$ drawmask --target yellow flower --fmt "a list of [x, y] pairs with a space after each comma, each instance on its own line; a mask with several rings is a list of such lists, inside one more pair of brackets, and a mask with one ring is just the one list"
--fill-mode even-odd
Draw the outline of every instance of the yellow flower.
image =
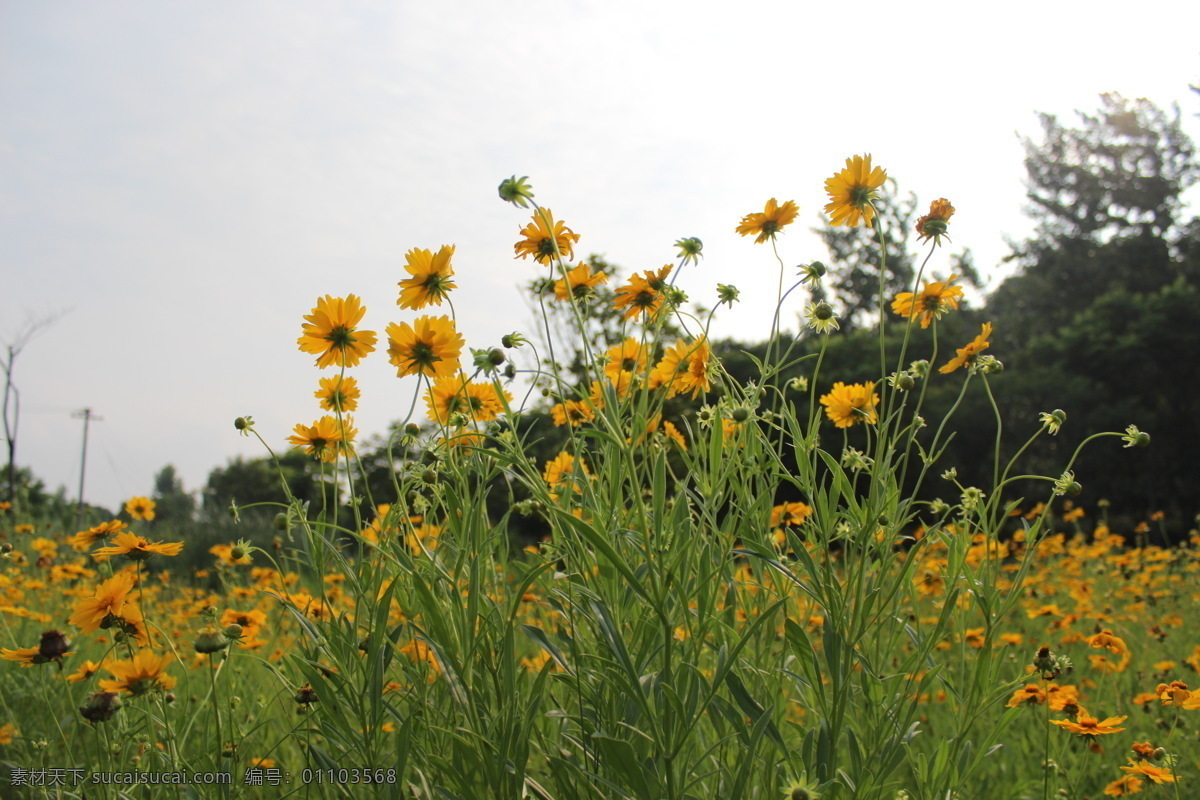
[[419, 374], [434, 378], [444, 377], [457, 372], [460, 367], [459, 356], [465, 342], [448, 316], [433, 317], [421, 316], [411, 326], [407, 323], [389, 324], [386, 330], [389, 341], [389, 362], [397, 367], [397, 377]]
[[0, 651], [0, 659], [13, 661], [18, 663], [23, 667], [31, 667], [40, 662], [39, 660], [40, 654], [38, 647], [31, 647], [27, 648], [21, 648], [14, 650], [5, 648]]
[[1126, 730], [1117, 726], [1125, 720], [1127, 716], [1113, 717], [1100, 720], [1080, 708], [1076, 721], [1068, 720], [1050, 720], [1051, 723], [1057, 725], [1070, 732], [1089, 737], [1116, 733]]
[[847, 157], [845, 168], [826, 181], [825, 188], [831, 200], [825, 207], [825, 211], [831, 215], [831, 225], [855, 227], [861, 224], [871, 228], [876, 213], [872, 201], [878, 197], [877, 189], [887, 180], [886, 172], [880, 167], [872, 168], [871, 155]]
[[304, 448], [307, 453], [322, 461], [331, 463], [336, 461], [339, 451], [338, 445], [341, 439], [341, 430], [335, 417], [325, 416], [308, 426], [297, 424], [292, 435], [288, 437], [288, 442], [296, 449]]
[[109, 628], [115, 626], [132, 633], [141, 640], [145, 638], [143, 619], [135, 604], [129, 597], [136, 581], [133, 572], [123, 571], [114, 575], [99, 586], [92, 597], [85, 599], [78, 604], [69, 620], [70, 624], [80, 628], [81, 633], [88, 634], [100, 628]]
[[320, 368], [335, 366], [354, 367], [364, 357], [375, 349], [376, 337], [375, 332], [356, 329], [366, 312], [357, 296], [352, 294], [344, 298], [335, 298], [329, 295], [317, 299], [317, 305], [305, 319], [302, 336], [298, 340], [299, 350], [317, 355], [316, 365]]
[[[548, 265], [556, 258], [567, 260], [574, 258], [573, 244], [578, 242], [580, 237], [576, 234], [561, 221], [555, 221], [551, 210], [547, 208], [535, 213], [530, 224], [520, 231], [525, 238], [514, 245], [516, 257], [524, 258], [532, 255], [539, 263]], [[552, 224], [547, 226], [547, 219]]]
[[15, 737], [19, 732], [11, 723], [7, 723], [0, 727], [0, 745], [10, 745]]
[[1152, 780], [1155, 784], [1170, 783], [1176, 782], [1176, 778], [1169, 769], [1157, 767], [1144, 760], [1142, 760], [1135, 764], [1131, 760], [1131, 766], [1122, 766], [1121, 769], [1133, 775], [1142, 775]]
[[97, 663], [86, 659], [85, 662], [73, 673], [67, 676], [67, 681], [71, 683], [77, 683], [89, 679], [104, 667], [104, 662]]
[[952, 275], [945, 281], [929, 281], [919, 293], [906, 292], [898, 294], [891, 305], [894, 313], [911, 320], [916, 319], [919, 315], [921, 328], [925, 329], [935, 320], [940, 319], [946, 312], [956, 309], [964, 294], [963, 288], [952, 285], [958, 276]]
[[1126, 796], [1138, 793], [1142, 791], [1143, 782], [1134, 775], [1127, 775], [1112, 782], [1107, 785], [1104, 790], [1105, 795], [1116, 797]]
[[145, 560], [156, 554], [167, 556], [177, 555], [183, 548], [183, 542], [169, 543], [151, 543], [147, 539], [127, 531], [116, 535], [111, 546], [99, 549], [93, 552], [93, 556], [114, 556], [123, 555], [132, 560], [139, 561]]
[[575, 427], [595, 419], [597, 409], [589, 400], [568, 400], [562, 403], [555, 404], [550, 411], [555, 426], [569, 425]]
[[578, 460], [568, 452], [561, 452], [545, 465], [543, 477], [549, 487], [554, 488], [566, 481], [571, 480], [575, 491], [582, 491], [579, 485], [574, 479], [578, 477], [591, 477], [586, 465], [582, 460]]
[[570, 270], [565, 277], [555, 282], [554, 289], [556, 300], [567, 300], [571, 295], [578, 299], [583, 297], [589, 290], [602, 283], [607, 283], [608, 276], [602, 272], [592, 273], [590, 264], [582, 264]]
[[875, 424], [877, 420], [876, 405], [880, 400], [879, 395], [873, 392], [873, 383], [862, 383], [848, 385], [838, 381], [829, 393], [820, 398], [821, 404], [825, 406], [828, 417], [839, 428], [848, 428], [861, 421], [868, 424]]
[[812, 514], [813, 508], [802, 502], [789, 502], [772, 507], [770, 527], [777, 527], [800, 526]]
[[443, 245], [435, 256], [430, 250], [414, 248], [407, 252], [405, 269], [412, 276], [397, 283], [401, 289], [397, 304], [402, 308], [418, 310], [430, 304], [440, 305], [450, 291], [456, 288], [456, 284], [448, 279], [455, 273], [450, 265], [450, 260], [455, 251], [455, 245]]
[[945, 234], [948, 220], [955, 213], [955, 209], [946, 198], [941, 198], [932, 202], [929, 213], [919, 218], [915, 228], [922, 242], [932, 238], [940, 245], [940, 237]]
[[774, 239], [775, 235], [784, 227], [794, 221], [798, 214], [798, 206], [792, 201], [786, 201], [780, 206], [774, 197], [766, 203], [764, 212], [747, 214], [736, 228], [735, 232], [743, 236], [758, 234], [755, 243], [763, 243], [769, 239]]
[[319, 382], [320, 387], [313, 395], [320, 400], [320, 405], [322, 409], [345, 413], [355, 411], [357, 407], [357, 402], [361, 395], [356, 379], [348, 376], [335, 376], [328, 378], [321, 378]]
[[165, 672], [171, 661], [170, 655], [157, 656], [149, 650], [141, 650], [130, 660], [115, 661], [104, 667], [114, 678], [100, 681], [100, 688], [107, 692], [126, 692], [133, 695], [141, 695], [151, 691], [167, 691], [174, 687], [176, 679]]
[[664, 385], [668, 386], [668, 398], [678, 394], [689, 393], [695, 398], [711, 390], [711, 382], [709, 378], [711, 351], [706, 339], [702, 337], [689, 343], [681, 340], [665, 351], [662, 359], [650, 373], [650, 385], [652, 389]]
[[114, 519], [109, 522], [99, 524], [87, 530], [78, 532], [67, 540], [77, 551], [82, 552], [93, 546], [99, 541], [125, 529], [124, 521]]
[[605, 374], [614, 385], [624, 381], [622, 373], [628, 373], [639, 375], [644, 374], [647, 364], [647, 357], [644, 347], [635, 339], [630, 337], [606, 351], [607, 362], [605, 368]]
[[125, 510], [133, 519], [149, 521], [154, 519], [156, 515], [155, 512], [156, 503], [154, 501], [144, 497], [133, 497], [125, 503]]
[[460, 414], [475, 422], [484, 422], [494, 420], [505, 411], [505, 400], [511, 402], [512, 398], [506, 391], [503, 400], [493, 384], [480, 382], [467, 382], [465, 377], [453, 375], [433, 381], [426, 394], [429, 419], [441, 425], [447, 425], [453, 415]]
[[641, 276], [634, 274], [627, 283], [616, 290], [613, 307], [618, 311], [623, 310], [626, 318], [633, 318], [640, 313], [653, 317], [661, 308], [665, 299], [664, 290], [667, 279], [673, 269], [672, 265], [666, 265], [656, 272], [649, 270], [643, 272]]
[[945, 374], [953, 372], [961, 367], [972, 364], [978, 355], [990, 346], [989, 339], [992, 333], [992, 323], [983, 323], [981, 333], [970, 343], [966, 347], [957, 349], [957, 356], [938, 370]]

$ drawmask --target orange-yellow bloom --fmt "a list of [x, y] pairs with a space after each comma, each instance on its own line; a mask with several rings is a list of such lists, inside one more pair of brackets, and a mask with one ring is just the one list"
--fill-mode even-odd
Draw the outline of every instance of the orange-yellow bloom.
[[945, 281], [928, 281], [919, 293], [905, 292], [898, 294], [891, 305], [894, 313], [911, 320], [919, 318], [922, 329], [928, 328], [933, 321], [940, 319], [947, 312], [956, 309], [964, 294], [962, 287], [952, 285], [958, 276], [952, 275]]
[[1100, 720], [1087, 713], [1084, 709], [1080, 708], [1076, 721], [1068, 720], [1051, 720], [1050, 723], [1057, 725], [1070, 732], [1085, 736], [1091, 736], [1112, 734], [1126, 730], [1117, 726], [1125, 720], [1127, 716], [1112, 717]]
[[957, 356], [939, 369], [941, 373], [948, 374], [960, 368], [974, 363], [978, 355], [990, 346], [989, 339], [992, 333], [992, 323], [983, 323], [981, 333], [970, 343], [966, 347], [957, 349]]
[[298, 340], [299, 350], [317, 355], [316, 365], [320, 368], [335, 366], [354, 367], [364, 357], [375, 349], [376, 333], [357, 329], [366, 311], [358, 297], [352, 294], [344, 298], [335, 298], [329, 295], [317, 299], [317, 305], [305, 319], [302, 336]]
[[848, 428], [859, 422], [874, 425], [877, 421], [876, 405], [880, 400], [880, 396], [873, 391], [874, 386], [870, 383], [846, 384], [837, 381], [829, 393], [820, 398], [821, 404], [825, 406], [827, 415], [837, 428]]
[[764, 243], [769, 239], [773, 239], [781, 229], [795, 220], [798, 214], [798, 206], [792, 201], [785, 201], [781, 206], [774, 197], [765, 204], [764, 212], [745, 215], [735, 231], [742, 236], [757, 235], [755, 243]]
[[419, 374], [434, 378], [444, 377], [457, 372], [460, 367], [459, 357], [465, 341], [456, 330], [453, 322], [446, 316], [435, 317], [424, 316], [416, 319], [411, 327], [408, 323], [390, 324], [385, 328], [389, 341], [388, 353], [390, 363], [397, 367], [397, 377]]
[[644, 271], [641, 276], [634, 274], [627, 283], [616, 290], [614, 300], [614, 308], [619, 311], [623, 310], [626, 318], [632, 318], [641, 313], [651, 318], [659, 312], [665, 300], [664, 291], [667, 279], [673, 269], [672, 265], [666, 265], [656, 272], [651, 270]]
[[411, 276], [397, 283], [401, 289], [397, 304], [402, 308], [418, 310], [430, 304], [439, 305], [457, 285], [449, 279], [455, 273], [449, 263], [455, 251], [455, 245], [443, 245], [436, 255], [431, 250], [414, 248], [407, 252], [405, 269]]
[[568, 271], [565, 277], [555, 282], [554, 291], [557, 300], [566, 300], [573, 295], [577, 299], [584, 296], [589, 290], [602, 283], [607, 283], [608, 277], [604, 272], [593, 273], [590, 264], [581, 264]]
[[183, 542], [169, 543], [151, 543], [145, 538], [129, 532], [123, 532], [116, 535], [111, 546], [99, 549], [93, 552], [93, 556], [114, 556], [123, 555], [132, 560], [138, 561], [145, 560], [156, 554], [167, 556], [177, 555], [183, 548]]
[[156, 516], [155, 511], [156, 504], [154, 501], [144, 497], [133, 497], [125, 503], [125, 510], [133, 519], [149, 521], [153, 520]]
[[157, 656], [149, 650], [141, 650], [130, 660], [116, 661], [108, 664], [105, 668], [114, 678], [100, 681], [100, 688], [108, 692], [124, 692], [134, 695], [141, 695], [151, 691], [167, 691], [174, 687], [176, 679], [165, 672], [172, 659], [169, 653]]
[[847, 158], [845, 168], [826, 181], [825, 188], [831, 200], [825, 207], [825, 211], [831, 216], [831, 225], [855, 227], [861, 224], [871, 228], [876, 211], [872, 202], [879, 196], [877, 191], [887, 179], [886, 171], [879, 167], [872, 167], [870, 154]]
[[933, 239], [940, 244], [940, 237], [946, 233], [948, 219], [955, 213], [955, 209], [946, 198], [939, 198], [931, 203], [929, 213], [919, 218], [915, 228], [922, 242]]
[[519, 232], [524, 238], [514, 245], [516, 257], [523, 258], [532, 255], [537, 262], [548, 266], [555, 258], [565, 260], [574, 259], [573, 244], [578, 242], [580, 237], [561, 221], [555, 221], [551, 210], [547, 208], [535, 211], [531, 223]]

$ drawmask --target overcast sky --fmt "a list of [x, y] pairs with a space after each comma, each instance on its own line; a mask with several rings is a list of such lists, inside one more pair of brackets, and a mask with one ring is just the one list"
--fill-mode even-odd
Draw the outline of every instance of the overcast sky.
[[[296, 346], [302, 320], [320, 295], [357, 293], [369, 307], [364, 326], [377, 330], [415, 316], [394, 306], [406, 250], [454, 244], [459, 324], [471, 346], [492, 347], [505, 332], [532, 328], [517, 286], [540, 272], [511, 253], [527, 214], [497, 200], [496, 185], [509, 174], [529, 175], [539, 199], [582, 236], [579, 253], [602, 253], [627, 273], [668, 264], [680, 236], [703, 238], [706, 260], [680, 280], [693, 299], [712, 304], [718, 281], [738, 285], [744, 302], [715, 329], [748, 341], [766, 337], [777, 272], [770, 251], [734, 234], [736, 223], [771, 197], [798, 202], [802, 217], [780, 240], [784, 260], [793, 265], [826, 255], [810, 230], [824, 204], [823, 183], [852, 154], [868, 153], [924, 205], [943, 195], [955, 204], [954, 244], [971, 248], [985, 274], [996, 276], [1006, 237], [1024, 236], [1021, 134], [1036, 135], [1039, 109], [1071, 118], [1074, 109], [1093, 110], [1106, 90], [1180, 105], [1194, 138], [1200, 102], [1187, 86], [1200, 80], [1199, 12], [1180, 2], [1038, 2], [937, 4], [765, 2], [737, 11], [732, 3], [599, 0], [523, 2], [89, 2], [0, 0], [0, 336], [9, 341], [29, 318], [62, 314], [19, 355], [14, 375], [23, 403], [17, 461], [75, 496], [83, 424], [70, 413], [88, 406], [104, 419], [92, 426], [85, 499], [110, 507], [151, 490], [154, 473], [171, 462], [192, 490], [231, 456], [262, 456], [256, 444], [235, 434], [233, 418], [251, 413], [267, 440], [282, 449], [293, 426], [320, 416], [313, 394], [322, 375]], [[378, 351], [355, 371], [365, 391], [357, 421], [365, 436], [405, 413], [412, 391]]]

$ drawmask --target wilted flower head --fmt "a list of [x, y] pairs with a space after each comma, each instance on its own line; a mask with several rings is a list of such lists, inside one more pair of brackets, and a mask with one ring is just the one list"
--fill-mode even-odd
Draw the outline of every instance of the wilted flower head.
[[928, 214], [919, 218], [915, 228], [922, 242], [926, 241], [931, 238], [935, 240], [935, 245], [940, 245], [942, 236], [946, 233], [948, 220], [955, 213], [955, 209], [946, 198], [941, 198], [932, 202]]

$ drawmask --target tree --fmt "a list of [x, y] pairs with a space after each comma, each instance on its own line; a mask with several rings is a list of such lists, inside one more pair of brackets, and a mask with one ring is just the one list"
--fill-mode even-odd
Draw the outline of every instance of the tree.
[[[224, 467], [215, 468], [210, 472], [204, 491], [203, 507], [206, 513], [224, 513], [235, 502], [239, 507], [261, 503], [286, 503], [287, 499], [282, 483], [285, 479], [293, 496], [300, 500], [320, 505], [321, 495], [318, 477], [313, 474], [313, 460], [300, 451], [292, 450], [278, 456], [279, 466], [269, 457], [247, 460], [237, 456]], [[320, 511], [319, 507], [314, 509], [314, 513]]]
[[1037, 235], [1030, 243], [1050, 245], [1079, 237], [1094, 242], [1144, 232], [1165, 238], [1176, 223], [1182, 205], [1181, 194], [1200, 177], [1193, 144], [1182, 129], [1178, 106], [1169, 114], [1144, 98], [1131, 101], [1115, 93], [1101, 94], [1101, 108], [1093, 114], [1078, 112], [1080, 127], [1065, 127], [1053, 114], [1039, 114], [1043, 132], [1042, 142], [1023, 138], [1031, 214], [1038, 217]]
[[1042, 114], [1043, 141], [1025, 140], [1030, 212], [1038, 217], [1035, 237], [1013, 248], [1020, 271], [1000, 285], [987, 302], [987, 318], [995, 323], [993, 347], [1010, 368], [993, 382], [1002, 407], [1006, 432], [1026, 431], [1038, 413], [1062, 407], [1072, 422], [1060, 437], [1045, 437], [1031, 452], [1031, 471], [1049, 474], [1063, 466], [1072, 446], [1065, 431], [1088, 433], [1136, 425], [1155, 436], [1149, 452], [1128, 454], [1129, 469], [1113, 469], [1108, 446], [1085, 452], [1076, 466], [1087, 500], [1110, 499], [1114, 509], [1136, 514], [1164, 508], [1177, 525], [1195, 511], [1191, 489], [1200, 478], [1193, 454], [1200, 445], [1191, 425], [1181, 424], [1179, 405], [1200, 389], [1200, 220], [1181, 221], [1182, 193], [1200, 178], [1194, 147], [1180, 126], [1178, 109], [1169, 115], [1146, 100], [1128, 101], [1116, 95], [1103, 95], [1100, 111], [1080, 116], [1080, 127], [1068, 128], [1051, 115]]
[[19, 393], [13, 379], [14, 362], [16, 358], [35, 336], [54, 323], [62, 314], [56, 313], [37, 318], [28, 319], [17, 333], [4, 341], [4, 353], [0, 358], [0, 369], [4, 374], [4, 393], [2, 405], [2, 414], [7, 450], [6, 482], [8, 491], [7, 496], [10, 502], [16, 501], [18, 483], [17, 478], [16, 455], [17, 435], [19, 426], [20, 404]]
[[192, 494], [184, 489], [183, 482], [178, 476], [173, 465], [169, 464], [161, 469], [154, 479], [154, 490], [152, 498], [156, 504], [156, 519], [164, 521], [177, 522], [193, 519], [196, 508], [196, 501]]

